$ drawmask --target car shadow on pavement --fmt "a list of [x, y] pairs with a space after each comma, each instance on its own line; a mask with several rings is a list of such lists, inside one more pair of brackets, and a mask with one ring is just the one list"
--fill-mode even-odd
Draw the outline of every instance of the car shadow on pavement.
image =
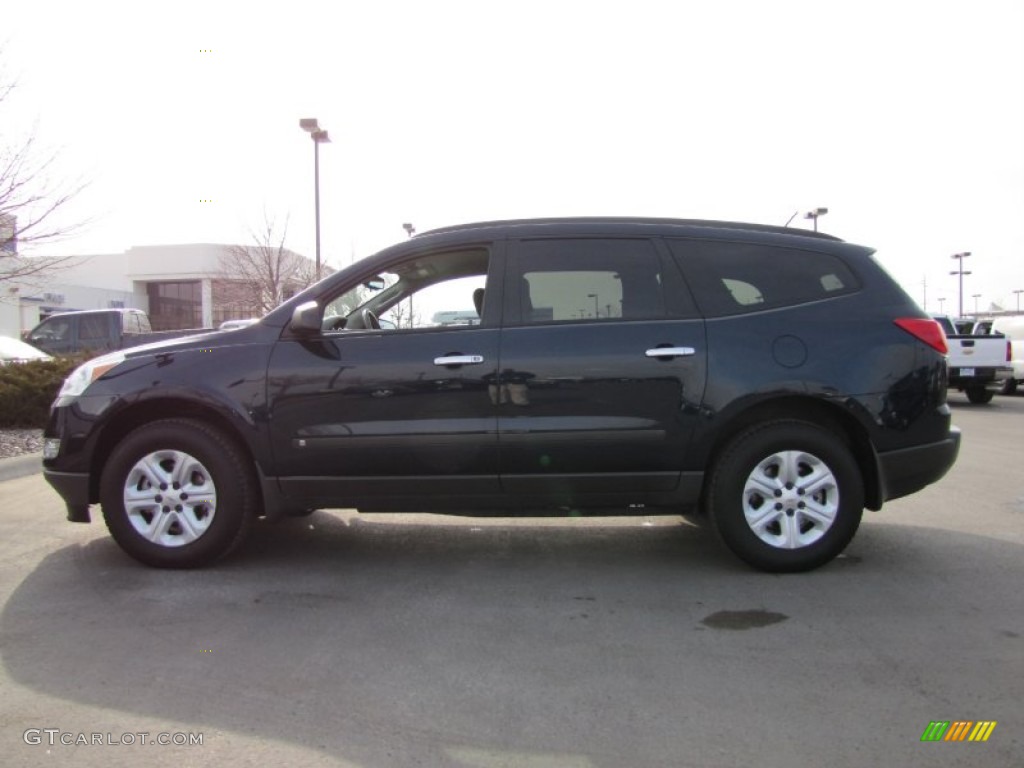
[[[835, 707], [836, 718], [820, 717], [799, 745], [807, 764], [822, 764], [851, 737], [850, 720], [860, 718], [869, 733], [881, 700], [887, 713], [910, 707], [911, 730], [919, 725], [918, 709], [939, 718], [960, 714], [957, 687], [990, 685], [985, 712], [1006, 712], [1024, 696], [1019, 679], [1007, 679], [1001, 666], [1024, 653], [1021, 546], [1011, 542], [933, 529], [866, 523], [845, 556], [810, 574], [757, 574], [731, 558], [708, 530], [685, 525], [507, 524], [466, 520], [445, 524], [356, 519], [322, 512], [278, 525], [258, 525], [242, 553], [213, 569], [163, 572], [136, 565], [105, 537], [54, 551], [17, 586], [0, 615], [0, 652], [11, 680], [49, 697], [188, 725], [191, 730], [256, 734], [261, 739], [308, 746], [354, 766], [470, 765], [469, 753], [576, 755], [579, 766], [656, 765], [683, 753], [695, 764], [786, 764], [793, 754], [758, 759], [759, 742], [773, 729], [784, 727], [796, 708]], [[881, 734], [871, 748], [909, 765]], [[759, 612], [772, 618], [760, 624], [741, 619]]]

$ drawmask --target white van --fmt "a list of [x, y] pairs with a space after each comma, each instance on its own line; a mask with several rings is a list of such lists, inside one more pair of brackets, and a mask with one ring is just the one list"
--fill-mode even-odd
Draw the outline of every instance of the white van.
[[1011, 365], [1013, 370], [1012, 377], [1004, 382], [1001, 390], [1001, 394], [1011, 394], [1015, 392], [1019, 384], [1024, 384], [1024, 316], [1010, 316], [993, 319], [991, 333], [1001, 333], [1011, 340]]

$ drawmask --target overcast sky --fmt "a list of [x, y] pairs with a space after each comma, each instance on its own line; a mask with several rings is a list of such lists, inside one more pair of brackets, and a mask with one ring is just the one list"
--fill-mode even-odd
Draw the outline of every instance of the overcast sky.
[[404, 237], [403, 221], [424, 229], [480, 219], [568, 215], [639, 215], [740, 220], [762, 223], [809, 227], [802, 213], [826, 205], [821, 230], [877, 249], [884, 264], [915, 298], [937, 312], [940, 295], [956, 311], [955, 253], [967, 250], [964, 310], [997, 302], [1014, 309], [1024, 282], [1024, 8], [1022, 0], [800, 2], [683, 1], [349, 2], [72, 2], [38, 0], [5, 4], [0, 31], [4, 69], [19, 85], [0, 113], [3, 143], [34, 129], [42, 146], [61, 150], [56, 174], [91, 182], [68, 213], [96, 219], [86, 231], [46, 253], [120, 251], [133, 245], [202, 242], [242, 243], [266, 212], [288, 227], [287, 246], [314, 255], [313, 146], [298, 119], [316, 116], [333, 141], [320, 151], [322, 255], [338, 267]]

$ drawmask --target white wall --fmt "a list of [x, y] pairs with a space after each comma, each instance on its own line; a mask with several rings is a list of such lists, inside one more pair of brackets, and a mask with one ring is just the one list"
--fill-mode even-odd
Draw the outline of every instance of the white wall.
[[174, 280], [194, 280], [215, 275], [220, 270], [220, 258], [231, 246], [215, 244], [184, 244], [180, 245], [134, 246], [123, 253], [85, 255], [75, 259], [73, 265], [61, 270], [60, 275], [61, 282], [86, 286], [131, 291], [135, 282], [144, 282]]
[[6, 300], [0, 301], [0, 335], [20, 338], [21, 321], [20, 318], [20, 308], [19, 303]]

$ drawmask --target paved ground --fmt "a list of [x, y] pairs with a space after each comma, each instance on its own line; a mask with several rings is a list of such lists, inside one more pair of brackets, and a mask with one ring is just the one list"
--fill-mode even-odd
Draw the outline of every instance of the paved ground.
[[[488, 524], [452, 518], [364, 517], [325, 512], [278, 527], [260, 526], [242, 554], [217, 569], [172, 574], [139, 567], [120, 553], [102, 527], [65, 524], [59, 500], [37, 475], [0, 482], [0, 763], [6, 766], [265, 765], [625, 768], [651, 766], [1012, 766], [1024, 762], [1024, 480], [1021, 473], [1024, 397], [998, 398], [991, 407], [974, 407], [954, 395], [955, 420], [966, 430], [961, 461], [940, 485], [869, 516], [845, 557], [810, 575], [774, 576], [752, 572], [728, 556], [708, 533], [673, 519]], [[998, 720], [988, 743], [920, 743], [930, 720]], [[160, 734], [202, 734], [202, 746], [149, 745]], [[98, 738], [135, 744], [62, 746], [63, 740]], [[38, 729], [38, 744], [26, 744], [26, 729]]]

